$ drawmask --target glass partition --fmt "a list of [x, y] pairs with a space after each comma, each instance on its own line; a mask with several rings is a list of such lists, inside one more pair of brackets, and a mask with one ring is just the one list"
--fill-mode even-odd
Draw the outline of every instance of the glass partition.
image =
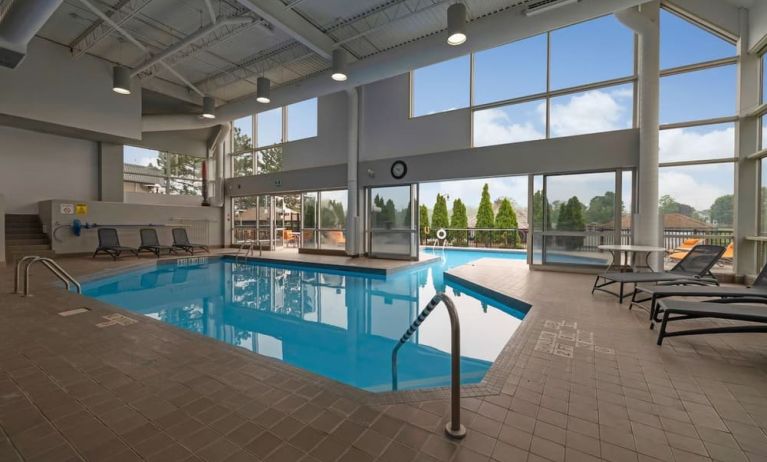
[[413, 259], [418, 257], [418, 229], [414, 211], [418, 209], [417, 204], [417, 185], [396, 186], [372, 188], [368, 189], [368, 254], [373, 257]]
[[549, 264], [591, 266], [603, 266], [609, 264], [610, 254], [599, 249], [600, 245], [630, 243], [633, 181], [632, 171], [613, 171], [535, 176], [533, 180], [532, 211], [533, 242], [531, 260], [533, 264]]
[[348, 194], [346, 190], [335, 190], [333, 191], [323, 191], [319, 192], [319, 247], [325, 249], [329, 249], [344, 250], [346, 245], [345, 229], [346, 223], [346, 215]]

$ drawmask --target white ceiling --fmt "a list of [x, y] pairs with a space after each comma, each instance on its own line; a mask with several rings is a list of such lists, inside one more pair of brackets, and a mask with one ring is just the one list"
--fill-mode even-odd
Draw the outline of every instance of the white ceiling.
[[[255, 22], [244, 26], [229, 26], [185, 48], [167, 60], [178, 72], [204, 92], [222, 101], [237, 99], [255, 92], [255, 79], [261, 75], [268, 77], [277, 86], [326, 70], [330, 64], [327, 59], [319, 56], [282, 29], [264, 20], [235, 0], [210, 0], [218, 17], [251, 17]], [[342, 46], [356, 59], [363, 59], [381, 52], [438, 32], [446, 27], [446, 8], [455, 0], [250, 0], [257, 5], [275, 5], [289, 14], [294, 14], [331, 39], [335, 46]], [[88, 54], [134, 68], [212, 22], [204, 0], [89, 0], [97, 7], [114, 18], [130, 17], [120, 25], [151, 51], [146, 54], [124, 39], [114, 30], [103, 36], [87, 49]], [[78, 0], [65, 0], [39, 33], [42, 37], [73, 48], [81, 37], [100, 20]], [[464, 0], [471, 20], [526, 3], [532, 0]], [[167, 88], [170, 81], [181, 90], [185, 86], [165, 69], [155, 65], [147, 75], [140, 75], [144, 87]], [[163, 85], [152, 85], [153, 80], [160, 80]], [[9, 0], [0, 0], [0, 7]]]

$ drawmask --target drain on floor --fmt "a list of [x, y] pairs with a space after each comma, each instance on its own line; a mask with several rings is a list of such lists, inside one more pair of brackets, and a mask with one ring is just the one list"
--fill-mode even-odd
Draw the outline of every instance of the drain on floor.
[[121, 314], [116, 313], [101, 317], [108, 320], [95, 325], [100, 328], [115, 326], [116, 325], [125, 326], [137, 323], [135, 319], [125, 316]]
[[89, 308], [85, 307], [81, 307], [77, 308], [65, 311], [59, 312], [58, 315], [63, 317], [67, 317], [79, 314], [85, 313], [91, 311]]

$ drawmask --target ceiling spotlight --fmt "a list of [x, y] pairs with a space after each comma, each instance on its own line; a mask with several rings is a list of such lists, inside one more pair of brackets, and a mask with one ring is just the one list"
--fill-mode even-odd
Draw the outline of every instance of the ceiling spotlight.
[[215, 100], [209, 96], [204, 96], [203, 99], [203, 108], [201, 116], [202, 118], [211, 119], [216, 119], [215, 110]]
[[465, 31], [466, 17], [466, 6], [462, 3], [455, 3], [449, 7], [447, 11], [448, 29], [448, 36], [447, 43], [452, 46], [456, 46], [464, 43], [467, 38]]
[[266, 104], [271, 102], [270, 95], [270, 85], [271, 83], [269, 79], [264, 77], [258, 77], [257, 82], [257, 95], [256, 100], [260, 103]]
[[332, 79], [336, 81], [347, 81], [347, 58], [345, 50], [339, 48], [333, 49], [332, 60]]
[[115, 66], [113, 69], [113, 92], [120, 94], [127, 95], [131, 94], [131, 83], [130, 70], [127, 68], [119, 66]]

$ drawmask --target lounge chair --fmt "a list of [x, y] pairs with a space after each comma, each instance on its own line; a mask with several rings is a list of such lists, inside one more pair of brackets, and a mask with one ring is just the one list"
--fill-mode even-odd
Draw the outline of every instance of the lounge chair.
[[189, 241], [186, 230], [185, 228], [173, 228], [172, 233], [174, 242], [173, 245], [174, 248], [180, 249], [194, 255], [195, 250], [200, 249], [209, 252], [209, 248], [205, 245], [201, 244], [194, 244]]
[[[713, 287], [709, 285], [699, 284], [692, 282], [684, 281], [680, 284], [674, 281], [660, 283], [656, 285], [636, 287], [634, 294], [631, 301], [631, 306], [636, 305], [646, 309], [650, 312], [651, 328], [655, 327], [653, 322], [661, 322], [661, 315], [662, 311], [658, 304], [661, 299], [671, 297], [705, 297], [710, 298], [717, 297], [724, 298], [743, 297], [767, 299], [767, 265], [765, 265], [750, 286]], [[648, 298], [637, 299], [637, 294], [645, 294]], [[650, 299], [650, 305], [641, 304]]]
[[[767, 332], [767, 305], [767, 299], [739, 298], [707, 301], [662, 300], [660, 304], [663, 311], [663, 317], [657, 341], [657, 345], [662, 345], [663, 339], [667, 337], [689, 335], [723, 333]], [[760, 324], [732, 325], [692, 329], [670, 332], [666, 331], [667, 323], [673, 321], [703, 318], [722, 319], [751, 322]]]
[[[717, 280], [710, 271], [725, 250], [722, 246], [710, 245], [697, 245], [680, 261], [668, 271], [634, 272], [610, 272], [597, 275], [592, 290], [592, 294], [596, 291], [602, 291], [617, 296], [620, 303], [629, 295], [625, 293], [624, 288], [625, 284], [630, 283], [634, 284], [634, 293], [638, 284], [643, 283], [657, 283], [673, 281], [680, 283], [685, 281], [710, 285], [718, 285]], [[619, 292], [617, 293], [605, 288], [615, 283], [619, 284]], [[605, 281], [600, 283], [600, 279]]]
[[704, 239], [698, 238], [690, 238], [692, 239], [687, 239], [683, 241], [680, 245], [673, 249], [673, 252], [678, 252], [685, 253], [687, 252], [696, 246], [704, 243]]
[[[722, 260], [726, 260], [731, 262], [734, 257], [734, 245], [735, 244], [731, 243], [726, 247], [724, 252], [720, 258], [720, 264]], [[685, 249], [684, 251], [676, 251], [668, 256], [671, 260], [675, 260], [677, 261], [683, 259], [685, 255], [690, 251]]]
[[138, 254], [145, 250], [154, 254], [159, 258], [161, 252], [165, 251], [169, 254], [176, 254], [175, 249], [171, 246], [160, 244], [158, 238], [156, 230], [152, 228], [140, 229], [141, 244], [138, 249]]
[[120, 245], [118, 234], [116, 228], [98, 228], [97, 234], [99, 243], [97, 248], [92, 257], [93, 258], [100, 253], [104, 253], [111, 256], [113, 260], [117, 260], [123, 252], [129, 252], [138, 257], [138, 250], [134, 248]]

